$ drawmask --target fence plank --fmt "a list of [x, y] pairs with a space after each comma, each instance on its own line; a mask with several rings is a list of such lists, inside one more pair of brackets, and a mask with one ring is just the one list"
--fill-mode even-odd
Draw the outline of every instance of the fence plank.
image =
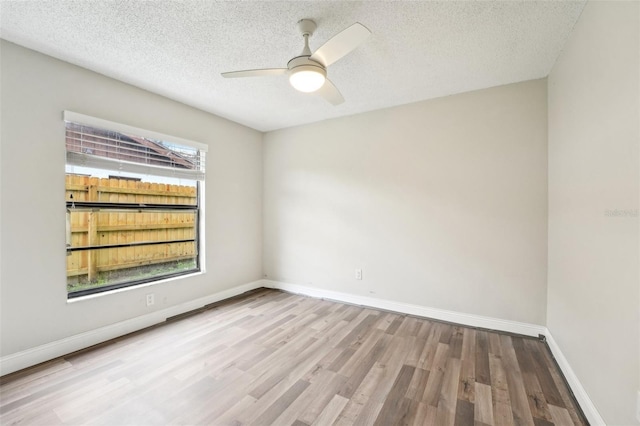
[[[88, 214], [88, 241], [89, 245], [98, 245], [98, 236], [97, 232], [98, 226], [98, 211], [93, 211]], [[97, 279], [97, 261], [98, 253], [93, 250], [88, 250], [88, 278], [89, 282], [95, 282]]]

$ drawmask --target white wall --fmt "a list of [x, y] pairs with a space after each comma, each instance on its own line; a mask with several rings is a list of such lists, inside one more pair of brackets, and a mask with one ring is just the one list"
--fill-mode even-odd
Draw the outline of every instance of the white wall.
[[638, 230], [640, 109], [639, 21], [640, 2], [589, 2], [549, 77], [549, 236], [548, 327], [604, 420], [611, 425], [635, 425], [636, 393], [640, 386], [639, 375], [640, 291]]
[[[547, 236], [547, 139], [546, 80], [538, 80], [437, 99], [269, 133], [264, 137], [264, 272], [268, 279], [425, 306], [537, 324], [545, 324]], [[363, 281], [354, 280], [354, 269], [363, 269]]]
[[[3, 41], [1, 47], [1, 198], [1, 314], [1, 352], [3, 356], [185, 302], [261, 278], [262, 134], [242, 126], [86, 70]], [[83, 301], [67, 304], [64, 245], [65, 221], [63, 205], [65, 160], [63, 110], [69, 110], [201, 142], [208, 144], [206, 192], [206, 274]], [[145, 307], [144, 295], [151, 290], [155, 293], [156, 304], [150, 308]]]

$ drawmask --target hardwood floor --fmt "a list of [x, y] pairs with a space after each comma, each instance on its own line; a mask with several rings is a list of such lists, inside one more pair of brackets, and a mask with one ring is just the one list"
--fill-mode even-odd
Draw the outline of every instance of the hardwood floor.
[[566, 386], [545, 344], [537, 339], [501, 334], [270, 290], [261, 289], [176, 320], [4, 377], [0, 381], [0, 424], [66, 424], [131, 425], [157, 424], [258, 425], [497, 425], [587, 425]]

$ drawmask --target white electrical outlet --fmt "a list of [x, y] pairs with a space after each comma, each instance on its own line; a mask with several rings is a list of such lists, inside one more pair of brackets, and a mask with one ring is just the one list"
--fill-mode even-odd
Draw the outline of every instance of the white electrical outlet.
[[152, 293], [146, 295], [146, 305], [148, 306], [152, 306], [154, 303], [154, 294]]
[[362, 269], [356, 269], [355, 272], [355, 276], [356, 280], [362, 280]]

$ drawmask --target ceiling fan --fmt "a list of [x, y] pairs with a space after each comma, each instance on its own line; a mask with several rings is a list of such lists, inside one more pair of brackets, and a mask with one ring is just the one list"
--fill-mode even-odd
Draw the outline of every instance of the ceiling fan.
[[333, 105], [338, 105], [344, 102], [344, 98], [334, 84], [326, 78], [328, 66], [337, 61], [358, 47], [372, 33], [363, 24], [356, 23], [337, 34], [326, 42], [312, 54], [310, 49], [308, 40], [313, 34], [317, 27], [316, 23], [309, 19], [303, 19], [298, 22], [298, 27], [304, 39], [304, 47], [301, 53], [289, 61], [286, 68], [277, 68], [259, 69], [227, 72], [220, 74], [226, 78], [252, 77], [288, 75], [291, 85], [296, 89], [302, 92], [315, 92]]

